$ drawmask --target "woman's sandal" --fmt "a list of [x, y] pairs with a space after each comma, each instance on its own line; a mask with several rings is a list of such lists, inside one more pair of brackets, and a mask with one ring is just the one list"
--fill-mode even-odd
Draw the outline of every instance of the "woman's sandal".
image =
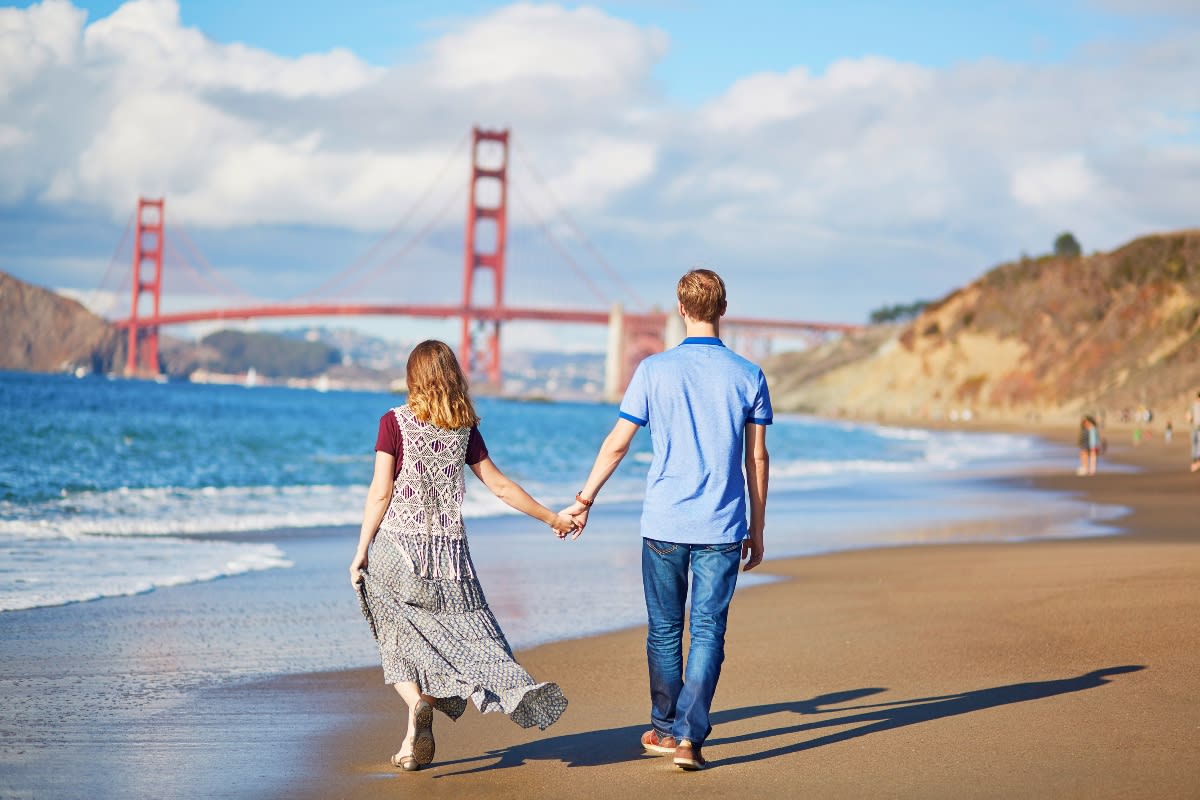
[[415, 758], [410, 755], [406, 755], [402, 756], [398, 753], [392, 756], [391, 761], [392, 765], [404, 771], [418, 771], [420, 767]]
[[433, 718], [433, 708], [429, 702], [422, 700], [416, 706], [414, 710], [414, 738], [412, 750], [412, 755], [415, 765], [421, 766], [430, 764], [433, 760], [435, 752], [435, 741], [432, 730]]

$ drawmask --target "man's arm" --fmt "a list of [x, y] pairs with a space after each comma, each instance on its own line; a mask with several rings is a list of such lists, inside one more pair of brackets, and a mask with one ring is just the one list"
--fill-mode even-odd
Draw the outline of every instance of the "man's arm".
[[766, 425], [748, 423], [745, 428], [745, 468], [750, 506], [749, 537], [743, 542], [742, 557], [745, 561], [744, 571], [749, 571], [761, 563], [764, 552], [765, 509], [768, 490], [769, 456], [766, 445]]
[[[579, 493], [579, 497], [589, 501], [594, 501], [599, 491], [613, 473], [628, 451], [633, 438], [639, 429], [638, 425], [624, 418], [620, 418], [603, 442], [588, 477]], [[571, 538], [578, 538], [587, 522], [589, 506], [577, 501], [561, 512], [574, 518], [579, 526]]]

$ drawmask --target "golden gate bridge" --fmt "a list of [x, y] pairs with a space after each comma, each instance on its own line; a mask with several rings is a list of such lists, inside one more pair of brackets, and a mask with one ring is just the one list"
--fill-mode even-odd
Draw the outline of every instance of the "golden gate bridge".
[[[510, 131], [475, 128], [471, 131], [471, 163], [465, 227], [461, 301], [456, 303], [281, 302], [170, 312], [162, 311], [163, 263], [168, 241], [165, 219], [165, 198], [139, 198], [133, 221], [134, 232], [129, 316], [113, 323], [128, 333], [124, 374], [128, 377], [156, 377], [159, 373], [159, 331], [162, 327], [189, 323], [295, 317], [395, 316], [461, 321], [460, 360], [471, 378], [484, 378], [488, 386], [498, 390], [501, 384], [501, 327], [507, 322], [528, 321], [609, 326], [605, 392], [611, 396], [621, 393], [638, 361], [652, 353], [662, 351], [673, 335], [667, 327], [678, 323], [677, 314], [655, 310], [626, 310], [622, 304], [595, 310], [532, 307], [507, 304], [505, 298], [509, 189]], [[857, 329], [856, 325], [792, 320], [725, 317], [721, 326], [768, 336], [789, 335], [823, 336]], [[399, 224], [360, 259], [327, 282], [310, 297], [348, 279], [400, 228]], [[589, 242], [582, 237], [609, 277], [636, 298], [620, 276]], [[593, 290], [595, 285], [566, 250], [548, 235], [557, 252]], [[432, 222], [411, 238], [402, 250], [409, 253], [434, 226]], [[209, 267], [209, 286], [231, 284]], [[184, 241], [200, 264], [208, 264], [184, 233]], [[569, 227], [579, 233], [570, 218], [560, 210]], [[547, 225], [539, 221], [544, 233], [549, 234]], [[358, 284], [373, 276], [359, 277]]]

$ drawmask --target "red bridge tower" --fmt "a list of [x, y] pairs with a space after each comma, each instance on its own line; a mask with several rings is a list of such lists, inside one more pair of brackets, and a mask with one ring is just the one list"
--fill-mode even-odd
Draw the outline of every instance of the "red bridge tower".
[[[498, 318], [475, 320], [472, 314], [476, 272], [488, 270], [492, 273], [491, 310], [501, 312], [505, 271], [507, 178], [509, 130], [491, 131], [475, 127], [472, 133], [472, 162], [465, 232], [464, 287], [460, 360], [467, 377], [481, 371], [486, 374], [488, 383], [494, 391], [501, 388], [500, 323]], [[479, 308], [488, 307], [486, 301]], [[477, 324], [472, 332], [472, 321]], [[478, 334], [481, 341], [473, 339]]]
[[[160, 372], [158, 356], [158, 324], [139, 325], [139, 308], [142, 295], [148, 293], [153, 297], [151, 319], [157, 320], [160, 315], [164, 238], [164, 198], [155, 200], [139, 197], [137, 213], [132, 268], [132, 303], [128, 322], [129, 334], [125, 372], [126, 377], [143, 376], [157, 376]], [[144, 332], [144, 348], [139, 348], [139, 332]], [[147, 277], [144, 270], [152, 266], [152, 277]]]

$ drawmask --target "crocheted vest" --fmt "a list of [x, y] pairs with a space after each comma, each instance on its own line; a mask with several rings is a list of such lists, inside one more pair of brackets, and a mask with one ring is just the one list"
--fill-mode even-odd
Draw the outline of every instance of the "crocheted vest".
[[476, 577], [467, 546], [461, 510], [465, 492], [463, 471], [471, 428], [448, 430], [416, 420], [408, 404], [393, 409], [402, 435], [403, 448], [401, 469], [394, 483], [392, 499], [379, 529], [379, 535], [387, 535], [412, 562], [415, 574], [423, 578], [472, 579]]

